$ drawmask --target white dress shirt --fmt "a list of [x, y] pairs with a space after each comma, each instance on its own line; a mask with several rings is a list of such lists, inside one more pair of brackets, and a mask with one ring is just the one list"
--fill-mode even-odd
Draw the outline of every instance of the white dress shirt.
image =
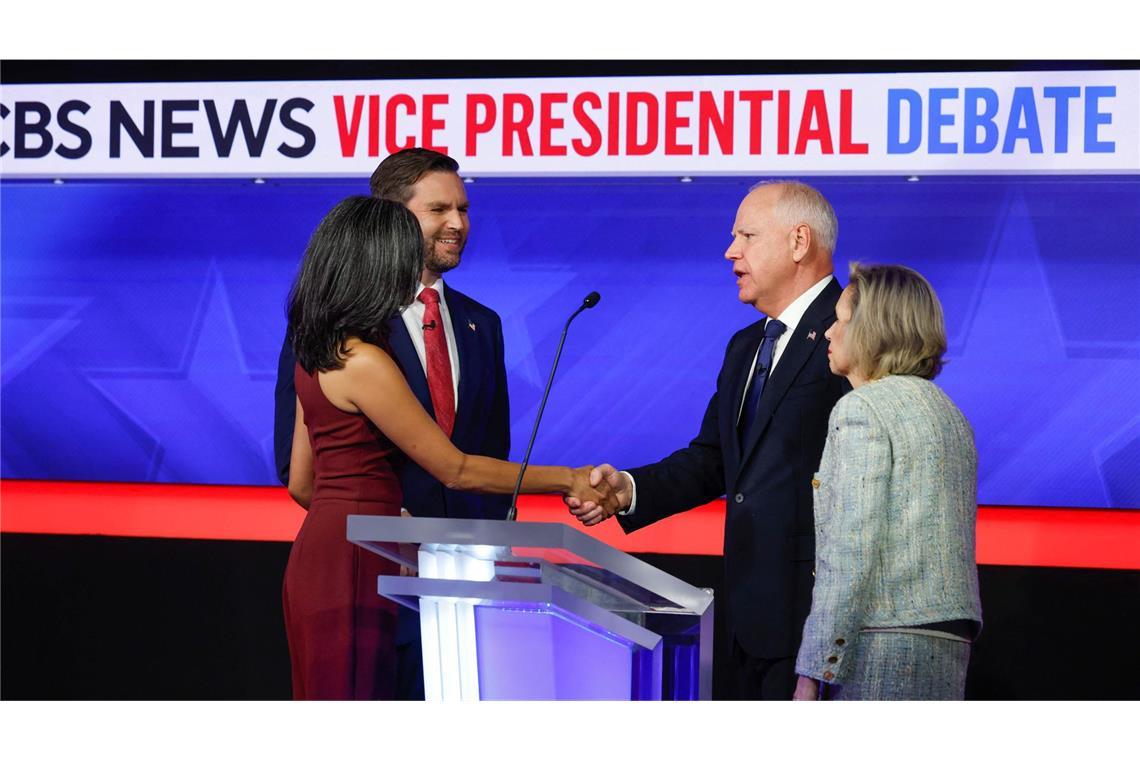
[[[775, 370], [778, 362], [791, 337], [810, 305], [835, 277], [829, 274], [799, 296], [775, 318], [784, 324], [786, 329], [777, 339], [773, 351], [772, 363], [768, 373], [769, 379]], [[636, 504], [636, 481], [627, 471], [622, 471], [630, 483], [632, 492], [630, 507], [619, 514], [628, 515], [633, 514]], [[748, 371], [748, 377], [752, 378], [759, 352], [759, 346]], [[737, 417], [737, 423], [748, 395], [746, 386]]]
[[[411, 304], [402, 311], [401, 315], [416, 351], [426, 378], [426, 353], [423, 323], [426, 306], [417, 298], [425, 287], [421, 282], [417, 288], [416, 295]], [[443, 279], [438, 279], [431, 287], [438, 292], [440, 297], [439, 306], [445, 334], [452, 373], [453, 396], [457, 408], [458, 402], [458, 389], [460, 368], [456, 340], [444, 292]]]
[[[829, 284], [834, 277], [829, 274], [795, 299], [782, 313], [774, 318], [784, 324], [786, 329], [776, 340], [773, 350], [772, 361], [767, 378], [771, 378], [786, 347], [791, 337], [809, 306]], [[759, 346], [750, 366], [747, 378], [752, 378], [758, 358], [759, 352]], [[746, 386], [737, 417], [737, 425], [743, 411], [743, 406], [748, 396], [748, 391]], [[765, 319], [765, 327], [769, 320]]]

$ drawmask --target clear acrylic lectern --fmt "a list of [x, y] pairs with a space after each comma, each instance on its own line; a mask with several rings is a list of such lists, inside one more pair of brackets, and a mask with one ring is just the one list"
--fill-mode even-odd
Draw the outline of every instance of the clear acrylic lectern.
[[379, 576], [378, 593], [420, 612], [424, 659], [425, 694], [428, 700], [553, 699], [707, 699], [711, 698], [713, 598], [710, 590], [697, 588], [577, 530], [563, 524], [428, 518], [349, 516], [347, 539], [419, 574]]

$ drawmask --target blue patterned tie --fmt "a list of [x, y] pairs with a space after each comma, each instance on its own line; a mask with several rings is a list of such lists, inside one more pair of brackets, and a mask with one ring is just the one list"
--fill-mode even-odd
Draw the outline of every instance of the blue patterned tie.
[[774, 349], [777, 339], [786, 331], [786, 325], [775, 319], [769, 319], [764, 329], [764, 336], [759, 351], [754, 372], [746, 396], [739, 425], [740, 443], [744, 445], [756, 416], [761, 395], [771, 366]]

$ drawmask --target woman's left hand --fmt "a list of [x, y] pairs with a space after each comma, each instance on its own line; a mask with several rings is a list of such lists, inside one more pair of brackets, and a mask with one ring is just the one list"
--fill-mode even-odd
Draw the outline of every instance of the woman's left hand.
[[799, 675], [795, 691], [793, 697], [793, 701], [817, 701], [819, 694], [819, 683], [814, 679]]

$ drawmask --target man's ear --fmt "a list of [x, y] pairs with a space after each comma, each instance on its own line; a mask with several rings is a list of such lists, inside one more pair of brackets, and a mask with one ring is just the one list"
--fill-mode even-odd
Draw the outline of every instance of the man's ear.
[[805, 223], [801, 223], [794, 226], [789, 233], [789, 243], [793, 256], [793, 261], [799, 264], [804, 258], [810, 249], [812, 240], [812, 233], [810, 227]]

